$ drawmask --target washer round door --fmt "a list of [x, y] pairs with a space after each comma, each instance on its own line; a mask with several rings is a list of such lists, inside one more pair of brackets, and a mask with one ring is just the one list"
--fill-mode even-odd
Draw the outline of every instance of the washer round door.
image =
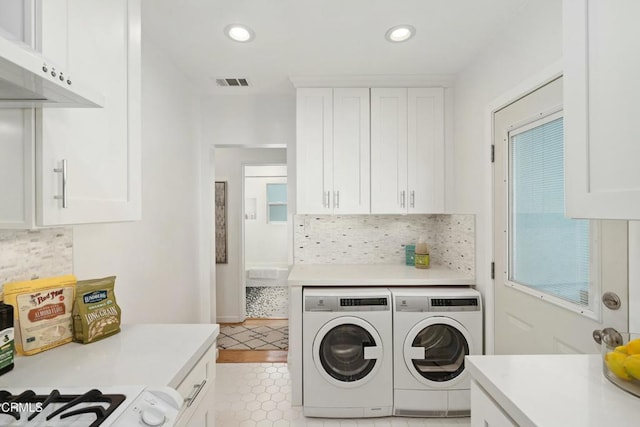
[[466, 375], [464, 360], [473, 346], [469, 333], [460, 323], [452, 319], [444, 317], [431, 317], [420, 322], [414, 326], [406, 336], [403, 351], [404, 357], [407, 368], [418, 381], [432, 387], [448, 387], [462, 380]]
[[380, 367], [384, 353], [380, 336], [371, 324], [357, 317], [346, 316], [331, 320], [322, 326], [314, 338], [313, 347], [313, 358], [317, 371], [331, 384], [346, 388], [359, 386], [369, 381], [376, 373]]

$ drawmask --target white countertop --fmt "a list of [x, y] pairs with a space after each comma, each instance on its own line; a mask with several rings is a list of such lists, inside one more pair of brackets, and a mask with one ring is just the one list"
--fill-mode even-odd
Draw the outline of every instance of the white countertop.
[[69, 343], [31, 356], [16, 356], [14, 363], [14, 369], [0, 377], [0, 387], [94, 386], [121, 385], [168, 386], [176, 388], [185, 376], [214, 342], [219, 332], [219, 326], [215, 324], [138, 324], [134, 325], [122, 325], [120, 333], [90, 344]]
[[460, 285], [467, 286], [476, 284], [474, 278], [469, 275], [437, 265], [433, 265], [427, 269], [419, 269], [412, 266], [401, 265], [365, 264], [296, 264], [292, 268], [288, 278], [289, 286], [417, 286]]
[[616, 387], [603, 376], [601, 356], [597, 355], [510, 355], [508, 356], [467, 356], [467, 365], [472, 376], [520, 426], [536, 426], [540, 427], [561, 426], [591, 427], [640, 425], [640, 399]]

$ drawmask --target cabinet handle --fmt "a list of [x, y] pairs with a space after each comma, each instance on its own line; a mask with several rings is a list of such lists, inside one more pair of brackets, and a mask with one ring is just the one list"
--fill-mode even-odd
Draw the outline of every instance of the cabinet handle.
[[340, 204], [340, 195], [339, 191], [340, 190], [336, 191], [334, 204], [336, 208], [339, 208]]
[[401, 197], [400, 205], [401, 203], [401, 208], [405, 208], [406, 207], [405, 198], [406, 193], [405, 190], [402, 190], [400, 193], [400, 199]]
[[198, 384], [194, 385], [194, 389], [192, 392], [191, 396], [190, 396], [184, 400], [187, 405], [187, 407], [190, 407], [193, 403], [199, 394], [201, 392], [207, 381], [205, 378], [200, 384]]
[[63, 159], [61, 162], [61, 168], [55, 168], [52, 170], [56, 173], [62, 173], [62, 195], [58, 195], [54, 196], [54, 199], [62, 201], [62, 208], [68, 208], [67, 197], [67, 160]]
[[411, 190], [410, 195], [410, 206], [411, 208], [415, 208], [415, 191], [413, 190]]
[[326, 195], [324, 191], [323, 193], [323, 204], [326, 208], [330, 208], [330, 191], [326, 191]]

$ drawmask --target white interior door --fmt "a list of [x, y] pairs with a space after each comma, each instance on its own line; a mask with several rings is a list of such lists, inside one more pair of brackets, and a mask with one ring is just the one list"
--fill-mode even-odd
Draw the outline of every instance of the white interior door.
[[[626, 221], [596, 221], [569, 219], [564, 216], [564, 143], [562, 97], [562, 79], [558, 78], [494, 113], [495, 162], [494, 167], [495, 354], [576, 353], [594, 353], [599, 351], [592, 338], [592, 330], [610, 326], [625, 332], [628, 327], [627, 226]], [[604, 292], [613, 292], [620, 298], [621, 307], [614, 311], [603, 306], [601, 298]]]

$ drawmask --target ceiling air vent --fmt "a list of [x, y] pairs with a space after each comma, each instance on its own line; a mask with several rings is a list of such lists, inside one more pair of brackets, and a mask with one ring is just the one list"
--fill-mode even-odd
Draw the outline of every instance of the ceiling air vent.
[[218, 87], [248, 87], [249, 83], [247, 79], [245, 78], [219, 78], [215, 80]]

